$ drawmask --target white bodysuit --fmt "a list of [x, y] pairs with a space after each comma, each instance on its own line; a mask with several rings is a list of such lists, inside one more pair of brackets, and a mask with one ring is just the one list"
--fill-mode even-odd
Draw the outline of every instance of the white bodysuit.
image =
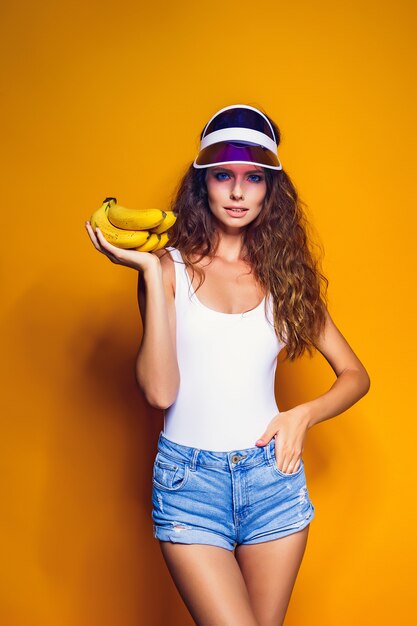
[[[256, 308], [244, 313], [230, 314], [216, 311], [202, 304], [195, 293], [180, 251], [173, 247], [167, 247], [174, 261], [176, 281], [175, 295], [177, 356], [180, 375], [180, 383], [177, 396], [173, 404], [165, 410], [163, 434], [169, 439], [180, 444], [213, 451], [225, 451], [253, 447], [273, 417], [279, 413], [275, 398], [274, 383], [278, 354], [285, 344], [279, 341], [273, 328], [272, 297], [263, 300]], [[264, 311], [267, 304], [267, 317]]]

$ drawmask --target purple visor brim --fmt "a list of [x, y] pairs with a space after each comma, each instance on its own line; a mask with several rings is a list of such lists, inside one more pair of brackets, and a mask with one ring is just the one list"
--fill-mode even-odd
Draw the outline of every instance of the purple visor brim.
[[208, 146], [200, 151], [193, 164], [196, 167], [207, 167], [218, 164], [237, 162], [246, 162], [273, 169], [283, 169], [276, 154], [264, 147], [257, 144], [253, 144], [248, 142], [237, 142], [223, 141]]

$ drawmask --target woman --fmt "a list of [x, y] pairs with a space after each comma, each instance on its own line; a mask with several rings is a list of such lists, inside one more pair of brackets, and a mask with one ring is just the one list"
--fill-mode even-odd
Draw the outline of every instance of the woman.
[[[178, 218], [171, 230], [168, 249], [150, 253], [118, 249], [106, 241], [100, 231], [85, 225], [96, 248], [112, 261], [139, 270], [138, 301], [145, 331], [137, 359], [137, 381], [151, 405], [164, 410], [164, 427], [159, 436], [153, 471], [152, 513], [154, 533], [173, 579], [197, 625], [275, 626], [283, 622], [306, 545], [309, 525], [314, 516], [314, 506], [309, 498], [302, 456], [307, 429], [346, 410], [368, 392], [370, 381], [367, 372], [329, 315], [321, 284], [328, 284], [310, 250], [307, 222], [293, 184], [278, 159], [280, 135], [277, 125], [258, 108], [238, 103], [218, 110], [202, 130], [199, 154], [185, 174], [171, 206]], [[338, 377], [329, 392], [281, 413], [275, 402], [274, 381], [277, 358], [283, 347], [289, 361], [318, 348]]]

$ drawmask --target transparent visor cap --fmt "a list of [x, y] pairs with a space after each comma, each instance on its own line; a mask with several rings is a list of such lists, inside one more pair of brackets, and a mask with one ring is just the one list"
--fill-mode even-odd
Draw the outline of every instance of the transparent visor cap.
[[278, 157], [278, 148], [275, 135], [272, 126], [266, 116], [259, 110], [248, 105], [239, 104], [220, 109], [209, 121], [204, 129], [201, 139], [199, 152], [193, 163], [194, 168], [203, 168], [230, 163], [249, 163], [279, 171], [283, 168]]

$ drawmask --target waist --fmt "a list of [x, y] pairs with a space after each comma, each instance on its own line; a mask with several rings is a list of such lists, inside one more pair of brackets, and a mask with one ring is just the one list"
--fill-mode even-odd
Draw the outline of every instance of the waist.
[[251, 467], [267, 461], [269, 462], [273, 459], [275, 442], [274, 437], [269, 443], [262, 447], [254, 446], [246, 448], [237, 448], [225, 451], [218, 451], [199, 448], [178, 443], [167, 438], [161, 430], [158, 440], [157, 450], [164, 453], [164, 455], [169, 456], [174, 460], [183, 461], [187, 463], [209, 467], [216, 467], [225, 469], [229, 468], [231, 463], [246, 467]]
[[182, 396], [177, 398], [176, 402], [165, 411], [163, 433], [169, 440], [195, 448], [222, 451], [229, 451], [236, 448], [243, 449], [254, 447], [256, 442], [265, 430], [270, 422], [279, 412], [273, 392], [266, 397], [254, 398], [252, 402], [240, 403], [234, 398], [216, 397], [211, 400], [207, 397], [196, 397]]

